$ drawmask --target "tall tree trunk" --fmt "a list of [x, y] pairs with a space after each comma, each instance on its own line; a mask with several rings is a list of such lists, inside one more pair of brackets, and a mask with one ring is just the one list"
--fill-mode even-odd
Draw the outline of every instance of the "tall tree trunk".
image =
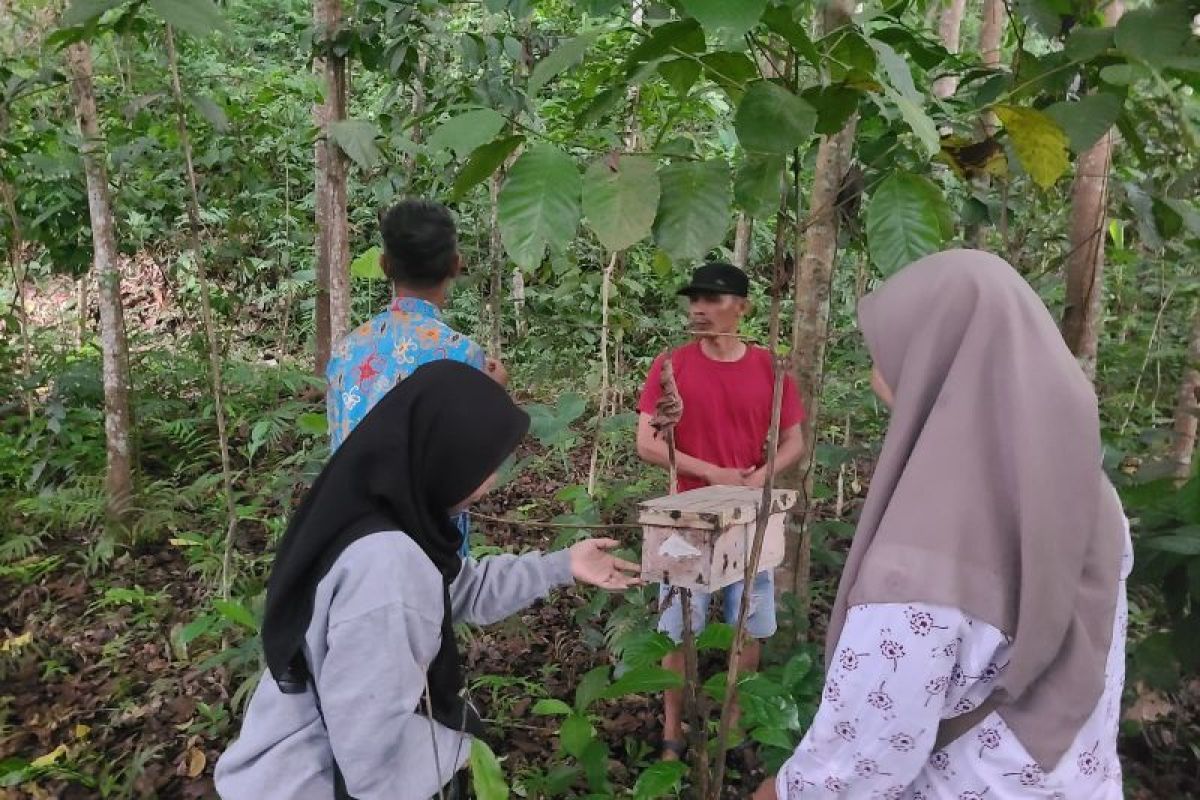
[[[958, 54], [959, 49], [961, 24], [965, 13], [966, 0], [948, 0], [942, 12], [939, 23], [939, 36], [943, 44], [950, 53]], [[950, 97], [955, 93], [958, 83], [958, 76], [949, 75], [941, 77], [934, 82], [933, 91], [936, 96], [942, 98]]]
[[93, 265], [97, 278], [101, 324], [102, 369], [105, 406], [106, 463], [106, 493], [108, 519], [120, 521], [128, 511], [133, 487], [133, 466], [129, 388], [130, 379], [128, 350], [120, 287], [121, 280], [107, 172], [105, 145], [99, 125], [93, 86], [90, 44], [80, 41], [67, 49], [67, 62], [71, 75], [76, 117], [81, 135], [81, 154], [85, 170], [94, 253]]
[[[314, 104], [312, 108], [313, 122], [317, 132], [317, 138], [314, 144], [314, 222], [315, 226], [314, 247], [314, 258], [316, 278], [316, 294], [314, 303], [315, 349], [315, 371], [320, 377], [324, 377], [332, 348], [329, 294], [330, 290], [329, 207], [329, 185], [325, 133], [327, 129], [328, 109], [327, 103], [323, 101]], [[324, 5], [327, 0], [314, 0], [314, 25], [318, 32], [324, 30]], [[326, 71], [326, 59], [319, 56], [314, 58], [313, 71], [318, 80], [324, 78]]]
[[[329, 53], [314, 59], [314, 70], [325, 86], [324, 101], [313, 108], [314, 123], [319, 132], [314, 151], [315, 169], [315, 200], [317, 296], [316, 301], [316, 370], [323, 375], [330, 356], [332, 344], [348, 332], [350, 298], [347, 200], [345, 155], [329, 135], [329, 124], [346, 119], [346, 59]], [[334, 36], [342, 20], [342, 0], [314, 0], [314, 22], [324, 44]]]
[[734, 265], [744, 270], [748, 265], [754, 220], [744, 213], [738, 216], [735, 234], [733, 254], [733, 261]]
[[1200, 304], [1193, 304], [1192, 330], [1184, 372], [1178, 393], [1174, 416], [1173, 439], [1171, 454], [1174, 475], [1180, 482], [1191, 477], [1192, 460], [1195, 447], [1200, 410]]
[[[803, 428], [806, 451], [787, 482], [804, 490], [806, 520], [811, 483], [812, 455], [815, 451], [816, 422], [819, 412], [819, 392], [823, 379], [823, 365], [829, 325], [830, 292], [838, 239], [838, 194], [852, 158], [857, 119], [854, 115], [836, 135], [822, 137], [818, 150], [809, 209], [809, 216], [796, 269], [792, 349], [793, 355], [792, 371], [806, 412]], [[810, 565], [811, 536], [805, 523], [801, 535], [790, 537], [777, 585], [777, 594], [794, 593], [806, 608]], [[847, 23], [854, 9], [854, 0], [834, 0], [823, 12], [821, 22], [823, 32], [828, 33]]]
[[227, 600], [230, 595], [233, 550], [238, 520], [234, 490], [228, 431], [224, 407], [224, 394], [221, 366], [221, 352], [211, 305], [209, 283], [202, 251], [200, 207], [197, 181], [178, 67], [178, 62], [172, 27], [167, 24], [165, 34], [172, 93], [176, 107], [177, 124], [185, 163], [189, 193], [187, 209], [189, 224], [189, 240], [200, 291], [201, 314], [209, 355], [212, 388], [226, 508], [226, 530], [221, 578], [221, 595]]
[[[330, 330], [330, 344], [338, 341], [349, 332], [350, 305], [351, 295], [350, 288], [347, 177], [347, 158], [339, 145], [329, 136], [327, 127], [324, 139], [326, 150], [328, 221]], [[347, 58], [330, 54], [326, 62], [325, 89], [326, 119], [327, 125], [347, 119]], [[343, 15], [342, 0], [321, 0], [324, 7], [324, 21], [328, 38], [332, 39], [341, 26]]]
[[[1062, 326], [1064, 339], [1090, 379], [1095, 379], [1103, 290], [1103, 270], [1109, 175], [1113, 143], [1113, 133], [1111, 128], [1097, 143], [1079, 156], [1073, 185], [1066, 281], [1066, 296]], [[1113, 0], [1104, 10], [1106, 24], [1114, 27], [1124, 11], [1122, 0]]]

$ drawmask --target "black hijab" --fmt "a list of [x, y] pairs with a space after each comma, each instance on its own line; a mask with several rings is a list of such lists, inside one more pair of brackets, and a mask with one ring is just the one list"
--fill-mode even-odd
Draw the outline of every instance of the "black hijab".
[[511, 454], [528, 429], [529, 418], [497, 383], [480, 371], [459, 362], [441, 360], [421, 366], [384, 396], [357, 426], [329, 460], [296, 511], [279, 546], [268, 584], [262, 636], [268, 667], [283, 693], [304, 693], [310, 677], [304, 655], [304, 637], [311, 620], [316, 586], [344, 550], [359, 538], [384, 530], [401, 530], [417, 544], [442, 574], [444, 610], [440, 648], [427, 672], [434, 719], [448, 727], [479, 734], [479, 718], [459, 696], [463, 685], [460, 660], [452, 626], [448, 587], [459, 573], [461, 534], [450, 518], [450, 510], [471, 495]]

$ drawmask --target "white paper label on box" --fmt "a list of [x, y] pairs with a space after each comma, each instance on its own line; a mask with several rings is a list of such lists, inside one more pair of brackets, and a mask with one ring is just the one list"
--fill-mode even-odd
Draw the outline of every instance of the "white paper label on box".
[[687, 558], [699, 556], [703, 553], [684, 538], [678, 534], [674, 534], [663, 542], [659, 549], [659, 555], [674, 558]]

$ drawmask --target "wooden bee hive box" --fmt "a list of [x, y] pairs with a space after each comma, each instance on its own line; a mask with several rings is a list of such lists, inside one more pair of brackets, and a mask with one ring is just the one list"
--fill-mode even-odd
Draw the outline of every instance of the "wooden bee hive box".
[[[744, 579], [745, 566], [752, 549], [762, 491], [752, 487], [710, 486], [639, 503], [639, 522], [643, 529], [641, 575], [643, 580], [710, 592]], [[774, 490], [759, 565], [759, 572], [777, 566], [784, 560], [784, 516], [797, 502], [797, 493], [792, 490]]]

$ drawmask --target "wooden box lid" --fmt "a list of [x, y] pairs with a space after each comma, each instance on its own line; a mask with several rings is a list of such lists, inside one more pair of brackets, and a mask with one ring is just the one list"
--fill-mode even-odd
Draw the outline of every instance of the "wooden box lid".
[[[708, 486], [639, 503], [639, 523], [645, 525], [723, 530], [731, 526], [755, 521], [762, 495], [761, 488], [730, 486]], [[797, 492], [793, 490], [773, 490], [769, 514], [782, 513], [792, 508], [797, 503]]]

